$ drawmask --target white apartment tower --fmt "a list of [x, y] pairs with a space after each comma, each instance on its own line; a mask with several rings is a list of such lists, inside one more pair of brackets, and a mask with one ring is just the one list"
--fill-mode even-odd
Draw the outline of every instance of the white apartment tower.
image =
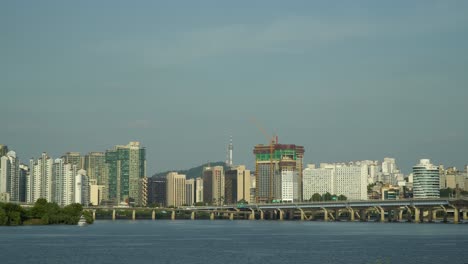
[[322, 163], [318, 169], [313, 165], [309, 165], [303, 172], [303, 199], [307, 200], [311, 199], [312, 195], [316, 193], [322, 195], [328, 192], [328, 193], [338, 195], [345, 195], [350, 200], [367, 200], [368, 167], [366, 163], [351, 163], [347, 164], [343, 163]]
[[203, 202], [203, 178], [199, 177], [197, 177], [195, 181], [195, 203], [202, 202]]
[[6, 155], [1, 157], [0, 162], [0, 193], [8, 193], [9, 199], [10, 201], [19, 202], [20, 190], [19, 167], [19, 160], [16, 156], [16, 153], [13, 151], [9, 151]]
[[89, 183], [87, 175], [85, 170], [78, 170], [76, 177], [75, 175], [74, 190], [74, 202], [82, 204], [84, 206], [88, 206], [89, 204]]
[[176, 172], [169, 172], [166, 177], [167, 181], [166, 190], [167, 199], [166, 199], [168, 207], [169, 206], [180, 206], [186, 203], [186, 175], [180, 174]]
[[334, 165], [322, 164], [320, 168], [315, 168], [315, 165], [309, 164], [307, 168], [303, 172], [303, 200], [305, 201], [310, 200], [313, 194], [317, 193], [322, 195], [328, 192], [333, 194], [334, 186], [334, 173], [335, 167]]
[[53, 201], [52, 177], [52, 173], [53, 159], [44, 152], [38, 160], [30, 159], [30, 174], [28, 178], [27, 185], [27, 203], [33, 203], [40, 198], [44, 198], [48, 201]]

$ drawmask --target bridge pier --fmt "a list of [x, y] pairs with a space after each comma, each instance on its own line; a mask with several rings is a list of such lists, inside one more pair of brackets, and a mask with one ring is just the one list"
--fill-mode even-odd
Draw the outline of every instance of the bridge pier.
[[401, 210], [399, 210], [398, 221], [402, 221], [403, 219], [403, 210], [399, 209]]
[[264, 220], [264, 211], [260, 210], [260, 220]]
[[215, 219], [214, 212], [210, 212], [210, 220], [214, 220]]
[[379, 205], [378, 209], [379, 209], [380, 218], [380, 222], [385, 222], [385, 210], [381, 207]]
[[132, 220], [136, 220], [136, 212], [134, 209], [132, 212]]
[[462, 215], [463, 213], [463, 220], [466, 220], [464, 221], [468, 220], [468, 212], [467, 211], [463, 211]]
[[324, 208], [322, 208], [324, 212], [324, 220], [323, 218], [324, 222], [328, 222], [328, 210]]
[[171, 220], [175, 220], [176, 218], [176, 213], [174, 209], [172, 212], [171, 210]]
[[294, 220], [294, 215], [295, 211], [293, 210], [289, 210], [288, 213], [288, 219], [290, 220]]
[[152, 220], [155, 220], [156, 218], [156, 214], [154, 209], [152, 212]]
[[353, 209], [352, 208], [348, 208], [350, 214], [350, 218], [349, 221], [354, 222], [355, 220], [355, 215], [354, 215], [355, 213]]
[[414, 208], [414, 223], [420, 223], [420, 209], [415, 207]]
[[93, 220], [96, 220], [96, 210], [93, 210], [92, 213]]
[[192, 211], [191, 214], [190, 218], [191, 220], [195, 220], [195, 211]]
[[429, 223], [433, 223], [434, 222], [433, 217], [434, 213], [433, 215], [433, 211], [434, 210], [430, 209], [428, 211], [427, 218], [428, 216], [428, 221]]
[[255, 213], [252, 209], [252, 211], [249, 215], [249, 220], [255, 220]]
[[334, 217], [333, 217], [335, 221], [339, 221], [339, 217], [340, 213], [339, 214], [339, 209], [335, 209], [334, 212]]
[[283, 211], [279, 209], [278, 208], [279, 212], [279, 220], [282, 221], [284, 220], [284, 211]]
[[360, 216], [360, 221], [363, 222], [367, 221], [366, 210], [360, 210], [359, 214]]
[[116, 220], [116, 210], [114, 209], [112, 213], [112, 220]]
[[458, 224], [459, 222], [459, 212], [458, 208], [452, 205], [451, 207], [453, 207], [454, 211], [454, 216], [453, 220], [454, 218], [453, 222], [454, 224]]
[[300, 220], [303, 221], [304, 221], [306, 217], [304, 211], [300, 208], [299, 207], [300, 213]]
[[234, 220], [234, 214], [233, 213], [229, 213], [229, 220]]
[[432, 216], [432, 220], [433, 222], [437, 220], [437, 210], [431, 210]]

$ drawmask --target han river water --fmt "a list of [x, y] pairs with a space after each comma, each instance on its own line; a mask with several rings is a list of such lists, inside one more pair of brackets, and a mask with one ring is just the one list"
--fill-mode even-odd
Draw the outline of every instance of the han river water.
[[70, 226], [36, 226], [0, 227], [0, 264], [35, 263], [61, 264], [86, 263], [264, 263], [270, 264], [282, 263], [462, 263], [468, 263], [468, 224], [439, 224], [322, 222], [223, 220], [198, 220], [194, 221], [182, 220], [171, 221], [163, 220], [150, 221], [142, 220], [133, 221], [122, 220], [118, 221], [98, 221], [86, 227]]

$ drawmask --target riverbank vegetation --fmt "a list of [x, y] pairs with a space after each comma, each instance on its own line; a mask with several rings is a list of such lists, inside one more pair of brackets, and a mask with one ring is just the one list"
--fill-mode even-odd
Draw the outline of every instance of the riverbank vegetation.
[[90, 212], [84, 211], [81, 204], [71, 204], [62, 208], [58, 204], [47, 202], [47, 200], [42, 198], [37, 200], [33, 207], [28, 208], [24, 208], [19, 205], [10, 203], [0, 203], [0, 225], [16, 226], [19, 225], [44, 225], [59, 224], [76, 225], [82, 214], [85, 218], [87, 223], [93, 223], [93, 218]]

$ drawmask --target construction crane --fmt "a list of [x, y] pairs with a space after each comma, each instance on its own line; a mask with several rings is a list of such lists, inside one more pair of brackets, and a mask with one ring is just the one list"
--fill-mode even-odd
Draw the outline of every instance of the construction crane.
[[[261, 132], [265, 137], [269, 143], [270, 157], [270, 161], [269, 186], [269, 190], [268, 201], [272, 203], [273, 197], [273, 183], [274, 165], [273, 161], [274, 147], [278, 142], [278, 137], [274, 135], [270, 137], [262, 126], [257, 122], [255, 118], [251, 118], [251, 122], [254, 123]], [[258, 173], [258, 169], [256, 166], [256, 185], [257, 191], [259, 187], [258, 182], [259, 176], [258, 178], [259, 171]], [[258, 201], [258, 191], [257, 193], [257, 203]]]

